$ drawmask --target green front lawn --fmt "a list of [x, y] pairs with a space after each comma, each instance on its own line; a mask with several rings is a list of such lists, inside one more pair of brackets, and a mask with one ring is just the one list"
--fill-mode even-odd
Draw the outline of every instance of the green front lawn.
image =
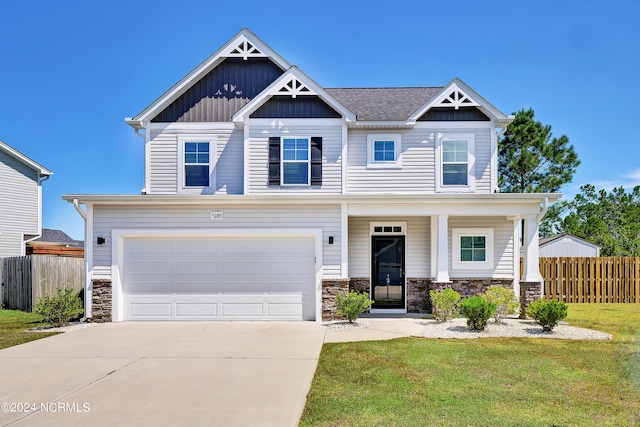
[[24, 312], [16, 310], [8, 310], [0, 309], [0, 349], [9, 347], [47, 337], [58, 333], [47, 333], [41, 332], [35, 333], [26, 331], [32, 328], [42, 326], [42, 317], [37, 314]]
[[329, 344], [324, 346], [302, 419], [301, 426], [609, 426], [639, 425], [640, 418], [640, 304], [570, 304], [568, 321], [571, 325], [586, 327], [612, 333], [615, 337], [613, 341], [599, 342], [529, 339], [505, 339], [443, 340], [410, 338], [387, 341]]

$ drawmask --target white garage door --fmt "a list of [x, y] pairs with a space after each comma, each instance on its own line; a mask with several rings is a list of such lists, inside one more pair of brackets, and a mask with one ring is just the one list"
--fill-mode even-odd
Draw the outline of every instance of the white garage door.
[[232, 320], [315, 320], [315, 275], [314, 240], [310, 238], [245, 238], [241, 237], [171, 238], [155, 238], [124, 238], [123, 292], [125, 320], [154, 320], [163, 319], [182, 320], [209, 319]]

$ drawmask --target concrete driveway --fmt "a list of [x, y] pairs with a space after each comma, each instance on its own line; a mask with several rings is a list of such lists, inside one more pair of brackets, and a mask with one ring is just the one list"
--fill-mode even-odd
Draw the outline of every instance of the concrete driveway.
[[298, 424], [318, 361], [326, 328], [315, 322], [127, 322], [95, 325], [0, 351], [0, 426], [57, 426], [80, 425], [102, 426], [125, 425], [250, 426], [294, 426]]

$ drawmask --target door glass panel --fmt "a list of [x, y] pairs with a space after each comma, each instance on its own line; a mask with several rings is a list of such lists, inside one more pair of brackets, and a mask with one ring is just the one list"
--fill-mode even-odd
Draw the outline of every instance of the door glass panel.
[[404, 236], [390, 237], [382, 237], [374, 236], [372, 239], [373, 256], [372, 287], [372, 298], [375, 302], [373, 307], [377, 308], [404, 308]]

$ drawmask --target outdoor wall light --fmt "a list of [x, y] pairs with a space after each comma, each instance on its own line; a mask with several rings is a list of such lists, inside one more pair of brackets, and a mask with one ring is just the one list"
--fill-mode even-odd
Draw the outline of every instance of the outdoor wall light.
[[97, 237], [97, 244], [100, 245], [105, 244], [105, 238], [101, 237]]
[[329, 236], [328, 242], [330, 245], [334, 244], [334, 238], [333, 236]]

